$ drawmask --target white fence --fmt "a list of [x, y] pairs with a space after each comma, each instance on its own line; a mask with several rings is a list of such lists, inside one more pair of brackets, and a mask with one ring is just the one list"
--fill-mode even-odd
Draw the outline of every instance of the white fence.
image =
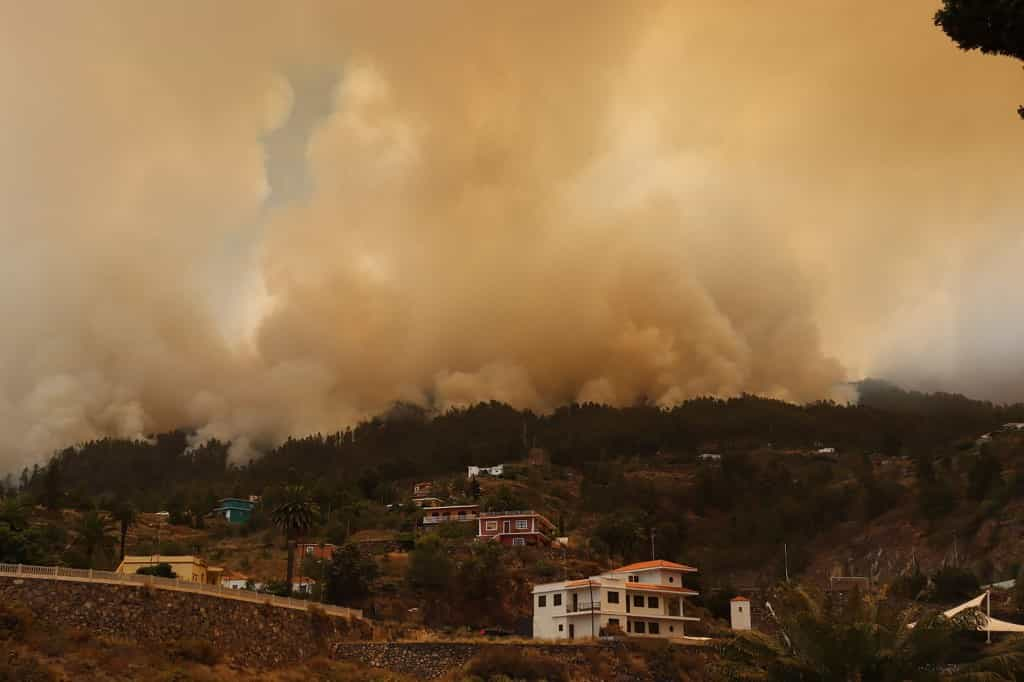
[[362, 610], [324, 604], [244, 590], [227, 588], [220, 585], [198, 583], [146, 575], [128, 574], [89, 569], [75, 569], [63, 567], [0, 563], [0, 576], [33, 579], [42, 579], [109, 584], [150, 585], [155, 588], [181, 592], [197, 593], [215, 597], [262, 604], [267, 603], [273, 606], [306, 611], [312, 605], [321, 606], [328, 615], [350, 618], [362, 618]]

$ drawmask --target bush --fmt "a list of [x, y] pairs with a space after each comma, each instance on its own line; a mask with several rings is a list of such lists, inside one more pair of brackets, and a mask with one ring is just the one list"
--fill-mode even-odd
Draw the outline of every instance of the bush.
[[222, 657], [219, 651], [210, 641], [194, 638], [176, 640], [168, 645], [168, 652], [174, 658], [204, 664], [210, 666], [217, 664]]
[[891, 593], [897, 597], [911, 600], [915, 600], [927, 584], [927, 577], [919, 571], [898, 576], [893, 582], [890, 588]]
[[142, 575], [150, 575], [158, 577], [169, 578], [173, 579], [177, 577], [170, 564], [166, 563], [160, 563], [153, 566], [149, 566], [138, 569], [135, 573]]
[[534, 568], [536, 574], [540, 577], [549, 579], [558, 575], [560, 571], [559, 567], [555, 564], [546, 560], [539, 560], [536, 564]]
[[569, 682], [569, 678], [565, 665], [554, 659], [534, 653], [524, 653], [520, 648], [506, 647], [495, 647], [483, 651], [468, 664], [466, 671], [469, 675], [479, 677], [485, 680], [501, 677], [528, 681]]
[[976, 596], [980, 591], [979, 583], [977, 577], [969, 571], [957, 567], [947, 566], [936, 572], [932, 578], [934, 586], [933, 599], [940, 602], [948, 602], [961, 601]]

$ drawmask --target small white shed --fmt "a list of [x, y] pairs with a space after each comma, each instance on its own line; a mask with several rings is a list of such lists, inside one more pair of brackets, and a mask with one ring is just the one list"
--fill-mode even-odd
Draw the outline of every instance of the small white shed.
[[730, 603], [731, 627], [734, 630], [751, 630], [751, 625], [750, 600], [742, 596], [737, 596], [732, 599]]

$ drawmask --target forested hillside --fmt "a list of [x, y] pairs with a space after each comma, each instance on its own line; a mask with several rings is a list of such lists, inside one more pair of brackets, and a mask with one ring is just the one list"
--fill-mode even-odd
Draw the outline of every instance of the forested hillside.
[[[874, 381], [860, 384], [860, 405], [817, 403], [803, 406], [750, 396], [727, 400], [695, 399], [668, 410], [645, 404], [622, 408], [591, 404], [569, 405], [542, 416], [493, 402], [436, 415], [407, 403], [340, 433], [293, 438], [246, 462], [229, 461], [230, 443], [196, 443], [187, 430], [154, 435], [145, 441], [101, 440], [66, 448], [42, 466], [13, 477], [9, 498], [50, 510], [76, 510], [84, 516], [77, 526], [59, 523], [27, 524], [13, 516], [0, 543], [4, 560], [87, 564], [95, 558], [73, 538], [87, 537], [91, 510], [168, 511], [171, 525], [189, 532], [187, 545], [210, 551], [228, 531], [207, 534], [208, 514], [220, 497], [258, 495], [264, 500], [238, 540], [220, 549], [229, 568], [247, 570], [281, 560], [269, 514], [291, 486], [302, 486], [320, 511], [309, 540], [342, 543], [362, 532], [397, 539], [409, 547], [421, 513], [407, 504], [414, 481], [433, 481], [436, 493], [452, 502], [478, 501], [485, 509], [532, 508], [546, 514], [572, 542], [569, 556], [523, 559], [530, 580], [650, 557], [652, 536], [658, 557], [700, 565], [704, 586], [775, 581], [785, 573], [783, 545], [792, 575], [809, 572], [820, 578], [831, 565], [892, 577], [904, 571], [909, 557], [938, 566], [953, 546], [983, 577], [1015, 575], [1022, 546], [1007, 529], [1024, 519], [1024, 444], [1018, 434], [997, 431], [1004, 422], [1024, 421], [1024, 405], [1000, 406], [946, 394], [919, 394]], [[465, 466], [506, 463], [506, 475], [474, 487], [466, 479]], [[440, 538], [450, 553], [469, 551], [461, 534], [452, 529]], [[156, 540], [145, 535], [129, 537], [129, 547], [148, 548]], [[495, 570], [494, 556], [477, 556], [474, 560]], [[415, 554], [441, 556], [439, 547], [422, 547]], [[721, 454], [721, 460], [701, 460], [700, 453]], [[508, 604], [495, 603], [493, 614], [508, 612]]]

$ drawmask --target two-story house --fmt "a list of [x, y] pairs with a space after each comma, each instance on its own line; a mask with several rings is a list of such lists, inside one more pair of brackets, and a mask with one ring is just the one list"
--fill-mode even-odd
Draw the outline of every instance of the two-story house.
[[425, 509], [425, 514], [423, 518], [423, 524], [426, 526], [449, 522], [462, 522], [477, 521], [479, 512], [479, 505], [475, 504], [466, 504], [464, 505], [452, 505], [436, 507], [432, 507]]
[[527, 545], [550, 545], [555, 532], [555, 526], [545, 516], [533, 511], [518, 511], [480, 512], [478, 520], [478, 537], [484, 539], [514, 546]]
[[616, 628], [623, 634], [630, 636], [676, 638], [685, 638], [684, 623], [700, 620], [684, 614], [684, 597], [698, 594], [683, 585], [683, 574], [697, 572], [697, 568], [661, 560], [626, 565], [591, 578], [536, 585], [533, 590], [533, 634], [538, 639], [574, 639], [594, 637]]

